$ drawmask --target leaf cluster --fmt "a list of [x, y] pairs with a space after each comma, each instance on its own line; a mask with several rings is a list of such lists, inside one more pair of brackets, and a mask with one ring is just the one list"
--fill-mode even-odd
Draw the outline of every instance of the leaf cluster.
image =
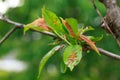
[[57, 43], [57, 46], [55, 47], [45, 55], [42, 59], [40, 63], [39, 70], [38, 80], [40, 77], [40, 76], [42, 69], [49, 58], [52, 57], [53, 54], [61, 48], [64, 48], [60, 46], [62, 45], [61, 44], [63, 45], [64, 43], [64, 47], [65, 47], [63, 51], [63, 62], [61, 67], [63, 68], [61, 69], [64, 73], [66, 70], [68, 66], [72, 72], [72, 70], [73, 70], [75, 66], [79, 63], [82, 57], [82, 53], [86, 48], [86, 52], [88, 49], [89, 51], [88, 46], [100, 55], [98, 50], [95, 44], [97, 40], [98, 41], [102, 39], [102, 37], [96, 38], [92, 36], [86, 36], [85, 33], [91, 30], [95, 30], [91, 27], [79, 26], [79, 24], [77, 20], [73, 18], [68, 18], [64, 19], [60, 17], [59, 17], [54, 13], [44, 8], [42, 10], [42, 18], [39, 18], [32, 22], [33, 23], [27, 24], [24, 28], [24, 33], [30, 29], [41, 32], [45, 31], [50, 32], [54, 34], [56, 34], [54, 35], [58, 37], [57, 38], [54, 43], [56, 45]]

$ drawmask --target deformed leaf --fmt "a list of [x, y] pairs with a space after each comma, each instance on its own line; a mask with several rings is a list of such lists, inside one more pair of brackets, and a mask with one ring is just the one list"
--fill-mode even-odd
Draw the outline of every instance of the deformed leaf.
[[44, 19], [45, 18], [40, 18], [36, 19], [33, 23], [32, 21], [31, 25], [41, 27], [39, 28], [46, 30], [47, 31], [51, 30], [50, 29], [47, 25]]
[[68, 23], [67, 21], [61, 18], [62, 22], [71, 36], [75, 36], [75, 35], [72, 28]]
[[72, 18], [67, 18], [65, 19], [67, 22], [71, 27], [75, 35], [76, 34], [78, 33], [78, 21], [76, 19]]
[[44, 31], [50, 31], [51, 30], [46, 24], [43, 18], [39, 18], [37, 19], [31, 23], [24, 26], [24, 33], [30, 29], [37, 31], [41, 31], [39, 32]]
[[64, 51], [63, 57], [64, 63], [65, 63], [67, 67], [69, 67], [71, 71], [72, 71], [75, 66], [79, 63], [82, 57], [82, 47], [79, 45], [69, 45], [71, 46], [67, 46]]
[[80, 35], [80, 39], [84, 40], [88, 45], [100, 55], [100, 53], [99, 53], [98, 49], [94, 43], [94, 41], [93, 43], [90, 39], [83, 35]]
[[39, 67], [38, 80], [40, 79], [41, 72], [44, 66], [48, 60], [49, 58], [53, 56], [55, 52], [61, 48], [61, 45], [55, 47], [47, 53], [41, 60], [39, 66]]

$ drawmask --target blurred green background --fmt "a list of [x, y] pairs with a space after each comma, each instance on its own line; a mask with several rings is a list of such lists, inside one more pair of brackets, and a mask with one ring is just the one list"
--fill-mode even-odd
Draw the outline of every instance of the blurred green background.
[[[13, 8], [9, 8], [5, 14], [12, 20], [18, 22], [25, 24], [27, 24], [31, 22], [39, 17], [41, 17], [41, 8], [44, 6], [48, 9], [54, 12], [59, 16], [66, 18], [72, 17], [77, 19], [81, 25], [82, 24], [83, 24], [87, 26], [93, 26], [95, 29], [95, 31], [90, 31], [87, 35], [101, 36], [102, 35], [104, 36], [102, 40], [101, 41], [97, 43], [97, 46], [120, 55], [120, 49], [111, 35], [108, 34], [102, 29], [100, 27], [101, 22], [100, 19], [96, 13], [90, 1], [91, 0], [21, 0], [23, 1], [23, 5], [19, 7]], [[4, 57], [10, 55], [8, 54], [14, 55], [16, 60], [23, 61], [26, 66], [27, 67], [23, 70], [19, 71], [9, 71], [0, 69], [0, 80], [35, 80], [37, 76], [38, 72], [39, 63], [41, 59], [53, 46], [52, 46], [48, 44], [54, 41], [51, 37], [34, 32], [29, 31], [27, 34], [23, 35], [23, 31], [24, 30], [20, 29], [13, 33], [10, 37], [10, 38], [5, 41], [1, 46], [0, 44], [0, 60], [7, 59]], [[89, 54], [83, 53], [83, 57], [79, 65], [75, 67], [75, 68], [72, 72], [68, 69], [66, 73], [64, 73], [64, 74], [60, 72], [60, 64], [62, 60], [61, 52], [59, 52], [52, 57], [47, 63], [42, 71], [41, 80], [120, 80], [120, 62], [108, 57], [104, 56], [105, 55], [98, 56], [95, 52], [91, 51]], [[13, 25], [7, 24], [1, 21], [0, 22], [0, 39], [4, 36], [7, 31], [13, 27]], [[106, 9], [103, 4], [100, 3], [96, 0], [95, 1], [95, 2], [98, 8], [101, 12], [103, 16], [105, 15], [106, 11]], [[7, 67], [15, 66], [14, 65], [10, 64], [11, 65]], [[16, 67], [19, 69], [20, 67], [21, 66]], [[3, 1], [7, 1], [5, 0], [0, 0]], [[1, 68], [2, 64], [0, 64]]]

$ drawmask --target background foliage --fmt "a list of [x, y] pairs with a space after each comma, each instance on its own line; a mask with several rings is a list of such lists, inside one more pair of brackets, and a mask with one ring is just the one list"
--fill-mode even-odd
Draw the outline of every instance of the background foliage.
[[[64, 18], [73, 17], [77, 19], [80, 23], [80, 25], [86, 24], [84, 25], [90, 25], [92, 26], [97, 30], [87, 33], [87, 35], [101, 36], [102, 33], [105, 37], [99, 42], [97, 44], [98, 47], [101, 47], [112, 52], [118, 53], [119, 55], [120, 50], [112, 36], [108, 34], [106, 34], [106, 32], [100, 28], [100, 20], [93, 7], [89, 0], [25, 0], [23, 6], [18, 8], [10, 9], [9, 10], [6, 14], [9, 18], [15, 21], [26, 24], [31, 22], [39, 17], [41, 17], [41, 9], [44, 5], [48, 9], [54, 12], [59, 16], [63, 17]], [[38, 71], [39, 63], [41, 59], [53, 46], [50, 46], [49, 43], [50, 42], [54, 41], [53, 38], [34, 32], [30, 32], [25, 35], [23, 35], [23, 30], [20, 29], [15, 32], [5, 43], [0, 46], [0, 58], [5, 55], [10, 53], [12, 51], [17, 50], [17, 59], [24, 61], [28, 65], [27, 69], [19, 73], [15, 72], [0, 71], [0, 80], [33, 80], [37, 77]], [[62, 74], [61, 72], [60, 74], [60, 63], [62, 59], [61, 55], [59, 52], [50, 59], [47, 63], [42, 73], [42, 79], [40, 80], [119, 80], [120, 78], [119, 74], [120, 72], [120, 67], [119, 61], [114, 60], [110, 58], [103, 56], [99, 56], [95, 53], [91, 51], [91, 52], [87, 54], [85, 53], [82, 55], [84, 56], [81, 62], [80, 63], [71, 73], [69, 69], [68, 69], [66, 73]], [[3, 22], [0, 22], [0, 38], [11, 28], [14, 26], [7, 24]], [[105, 6], [100, 3], [96, 0], [96, 4], [102, 13], [104, 16], [106, 12]]]

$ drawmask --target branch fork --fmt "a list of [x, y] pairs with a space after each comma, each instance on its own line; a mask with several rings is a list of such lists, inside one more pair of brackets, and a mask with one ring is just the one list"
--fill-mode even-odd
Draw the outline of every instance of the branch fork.
[[[11, 20], [4, 15], [0, 13], [0, 20], [6, 22], [6, 23], [14, 25], [14, 27], [9, 31], [4, 35], [6, 36], [2, 36], [4, 37], [0, 40], [0, 45], [1, 47], [2, 43], [6, 42], [4, 41], [8, 39], [11, 34], [12, 36], [12, 32], [13, 34], [15, 30], [16, 31], [19, 27], [20, 29], [24, 28], [24, 24], [19, 23]], [[118, 55], [114, 53], [107, 51], [101, 48], [98, 48], [99, 52], [104, 55], [117, 60], [120, 60], [120, 55]], [[57, 38], [57, 36], [56, 36], [52, 33], [48, 32], [44, 31], [46, 32], [39, 32], [41, 33], [52, 37]]]

